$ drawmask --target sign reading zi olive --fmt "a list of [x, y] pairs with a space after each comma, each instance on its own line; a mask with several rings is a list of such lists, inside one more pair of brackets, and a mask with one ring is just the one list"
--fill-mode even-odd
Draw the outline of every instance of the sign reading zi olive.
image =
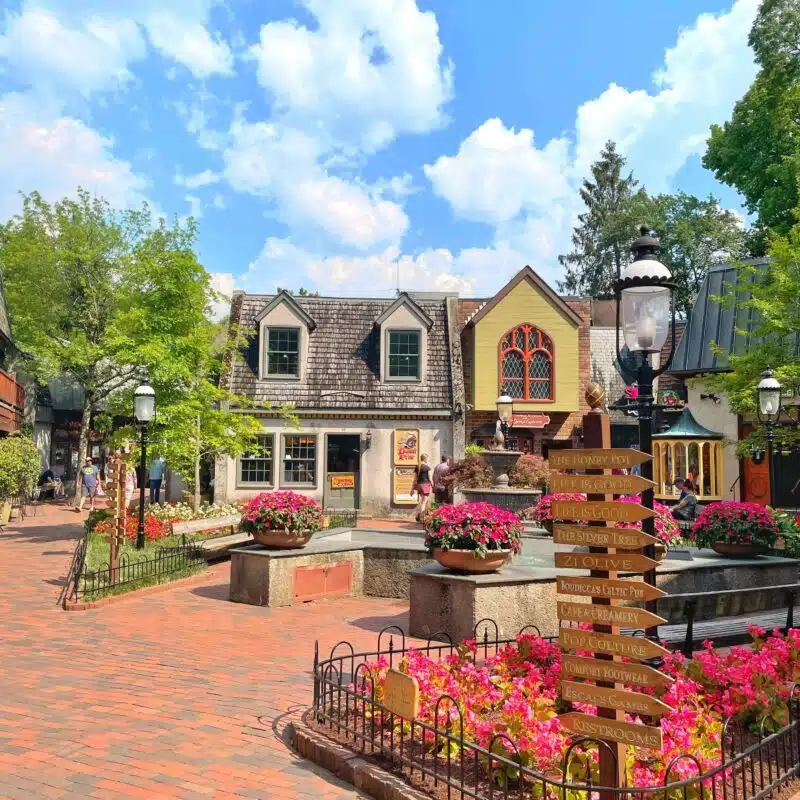
[[569, 681], [561, 681], [562, 696], [564, 700], [606, 708], [610, 708], [628, 713], [639, 713], [654, 716], [661, 716], [672, 708], [655, 697], [639, 693]]
[[630, 572], [645, 572], [656, 567], [659, 562], [637, 553], [631, 553], [609, 554], [576, 552], [555, 552], [554, 557], [554, 563], [556, 567], [575, 569], [601, 570]]
[[637, 475], [553, 475], [550, 480], [551, 492], [558, 492], [572, 493], [583, 492], [589, 494], [615, 494], [632, 495], [654, 487], [656, 483]]
[[624, 683], [655, 688], [667, 686], [672, 683], [673, 678], [650, 667], [641, 664], [625, 663], [563, 654], [561, 662], [562, 674], [597, 681], [611, 683]]
[[640, 451], [624, 448], [611, 448], [607, 449], [580, 449], [551, 451], [548, 457], [548, 462], [551, 469], [562, 469], [631, 468], [649, 460], [653, 457]]
[[555, 524], [553, 528], [553, 543], [578, 546], [604, 547], [628, 550], [636, 550], [651, 545], [657, 544], [659, 540], [634, 528], [621, 528], [597, 527], [586, 525], [577, 525]]
[[621, 580], [602, 578], [568, 577], [557, 577], [557, 593], [562, 594], [605, 598], [626, 601], [646, 602], [657, 599], [666, 595], [664, 591], [639, 580]]
[[616, 522], [638, 522], [648, 518], [656, 516], [656, 512], [645, 508], [637, 503], [604, 501], [576, 501], [554, 500], [552, 504], [552, 515], [554, 519], [582, 520]]
[[665, 619], [645, 610], [634, 607], [600, 605], [559, 601], [557, 605], [557, 613], [559, 620], [578, 622], [588, 622], [605, 625], [646, 629], [665, 623]]
[[661, 728], [651, 727], [574, 712], [570, 712], [559, 716], [559, 721], [564, 727], [573, 732], [588, 737], [594, 737], [629, 745], [660, 751], [663, 747], [663, 740]]
[[562, 650], [579, 650], [611, 655], [622, 656], [640, 660], [644, 660], [661, 657], [669, 652], [667, 649], [641, 636], [631, 636], [585, 631], [573, 628], [560, 628], [559, 633], [559, 644]]

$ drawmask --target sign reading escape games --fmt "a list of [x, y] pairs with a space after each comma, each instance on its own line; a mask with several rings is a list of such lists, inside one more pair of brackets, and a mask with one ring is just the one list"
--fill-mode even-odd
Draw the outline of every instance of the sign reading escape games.
[[[584, 492], [591, 498], [585, 501], [553, 501], [552, 512], [554, 519], [589, 522], [593, 524], [554, 526], [555, 543], [591, 547], [590, 552], [557, 552], [554, 557], [556, 567], [590, 570], [591, 577], [557, 577], [557, 594], [590, 598], [591, 602], [557, 602], [558, 622], [591, 623], [594, 631], [560, 628], [559, 641], [562, 651], [592, 651], [594, 659], [565, 654], [562, 658], [561, 692], [563, 700], [598, 706], [598, 717], [573, 711], [559, 716], [562, 726], [579, 735], [602, 739], [616, 746], [630, 745], [658, 750], [662, 748], [663, 735], [659, 727], [627, 723], [621, 715], [626, 712], [659, 717], [667, 707], [658, 698], [623, 689], [620, 683], [659, 688], [668, 684], [672, 679], [647, 665], [621, 662], [622, 658], [643, 660], [657, 656], [664, 650], [646, 639], [620, 635], [620, 628], [649, 628], [666, 621], [643, 608], [619, 605], [623, 602], [650, 602], [665, 593], [641, 580], [619, 580], [618, 572], [641, 573], [654, 569], [657, 563], [640, 552], [643, 547], [656, 543], [653, 537], [636, 530], [612, 528], [609, 524], [639, 522], [656, 515], [638, 503], [611, 501], [610, 494], [631, 494], [653, 488], [653, 482], [637, 476], [611, 475], [608, 470], [634, 467], [652, 457], [637, 450], [597, 448], [550, 453], [550, 467], [557, 469], [598, 470], [598, 474], [557, 476], [553, 481], [553, 491]], [[596, 683], [578, 683], [568, 678], [577, 678]], [[604, 445], [609, 435], [607, 426], [602, 436]]]

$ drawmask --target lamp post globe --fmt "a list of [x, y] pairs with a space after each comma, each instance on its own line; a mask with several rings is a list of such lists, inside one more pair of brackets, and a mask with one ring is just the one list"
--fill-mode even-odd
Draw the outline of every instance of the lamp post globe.
[[496, 401], [496, 406], [499, 419], [504, 423], [510, 422], [513, 411], [513, 399], [503, 392]]
[[139, 498], [138, 521], [136, 543], [136, 549], [144, 549], [144, 513], [147, 458], [147, 429], [155, 414], [155, 402], [156, 398], [154, 390], [146, 380], [134, 391], [134, 417], [140, 428], [141, 437], [140, 441]]
[[775, 378], [771, 369], [767, 368], [762, 374], [762, 378], [757, 387], [758, 399], [757, 414], [760, 422], [764, 425], [766, 442], [766, 456], [768, 464], [769, 490], [770, 506], [775, 508], [774, 473], [774, 430], [781, 412], [781, 397], [782, 387], [779, 381]]

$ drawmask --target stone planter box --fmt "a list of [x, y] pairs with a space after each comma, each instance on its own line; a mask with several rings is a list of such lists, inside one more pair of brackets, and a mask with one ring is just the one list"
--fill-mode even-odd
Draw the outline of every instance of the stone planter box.
[[438, 548], [433, 551], [433, 556], [440, 565], [455, 572], [470, 574], [479, 574], [495, 572], [501, 568], [511, 556], [511, 550], [489, 552], [485, 558], [478, 558], [473, 550], [445, 550]]
[[290, 549], [295, 549], [304, 547], [313, 535], [314, 531], [307, 531], [295, 533], [284, 531], [273, 530], [269, 531], [254, 532], [252, 535], [255, 542], [267, 548]]

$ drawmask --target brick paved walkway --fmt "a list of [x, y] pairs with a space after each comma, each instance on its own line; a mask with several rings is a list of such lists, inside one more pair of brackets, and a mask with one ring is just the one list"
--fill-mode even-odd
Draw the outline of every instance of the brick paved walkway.
[[297, 757], [285, 744], [287, 722], [311, 701], [309, 677], [315, 637], [324, 653], [340, 638], [371, 648], [379, 628], [396, 622], [406, 629], [407, 604], [395, 600], [349, 599], [313, 603], [289, 609], [269, 610], [227, 602], [228, 564], [216, 566], [210, 583], [128, 600], [105, 608], [81, 612], [62, 612], [55, 604], [81, 527], [78, 514], [46, 505], [33, 517], [0, 533], [0, 798], [157, 798], [310, 798], [328, 800], [363, 796], [318, 767]]

